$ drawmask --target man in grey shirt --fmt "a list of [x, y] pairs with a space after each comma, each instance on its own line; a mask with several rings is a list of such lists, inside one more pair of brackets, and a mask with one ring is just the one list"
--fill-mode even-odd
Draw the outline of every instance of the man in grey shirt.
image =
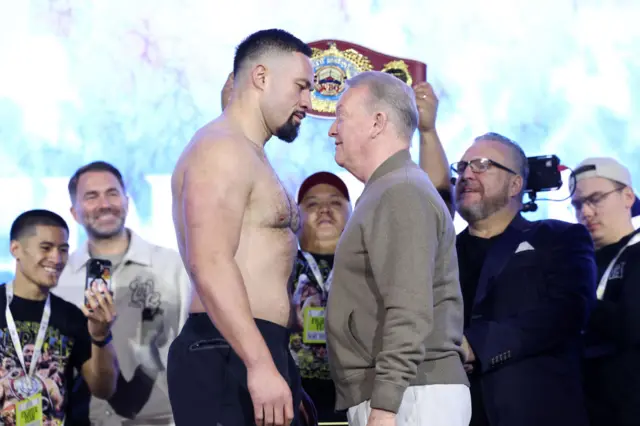
[[119, 316], [113, 326], [113, 341], [120, 370], [115, 394], [108, 400], [90, 398], [83, 381], [76, 384], [67, 419], [67, 424], [85, 424], [89, 420], [93, 426], [172, 426], [174, 422], [168, 396], [166, 369], [169, 346], [186, 320], [190, 299], [190, 281], [179, 255], [176, 251], [150, 243], [125, 226], [129, 203], [124, 180], [119, 170], [109, 163], [98, 161], [82, 166], [70, 179], [69, 190], [74, 218], [86, 231], [88, 239], [72, 253], [60, 278], [56, 294], [80, 306], [84, 303], [83, 298], [87, 264], [92, 257], [112, 262], [111, 287]]
[[359, 74], [348, 81], [348, 88], [337, 105], [336, 119], [329, 132], [336, 145], [336, 161], [366, 185], [338, 244], [326, 316], [330, 368], [336, 387], [338, 410], [348, 409], [349, 424], [357, 426], [469, 425], [471, 411], [468, 383], [462, 364], [463, 308], [458, 275], [454, 228], [450, 214], [428, 177], [411, 159], [409, 151], [411, 138], [417, 126], [418, 114], [412, 89], [398, 79], [386, 73], [372, 71]]

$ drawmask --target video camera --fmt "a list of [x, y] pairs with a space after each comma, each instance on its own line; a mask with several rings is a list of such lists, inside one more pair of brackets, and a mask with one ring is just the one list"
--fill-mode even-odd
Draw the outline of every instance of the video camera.
[[555, 155], [545, 155], [543, 156], [528, 157], [529, 174], [525, 191], [528, 194], [530, 201], [524, 204], [522, 210], [524, 212], [533, 212], [537, 211], [537, 204], [535, 203], [538, 192], [544, 192], [557, 190], [561, 188], [563, 184], [561, 174], [563, 167], [560, 163], [560, 159]]
[[[558, 190], [563, 186], [561, 172], [567, 168], [561, 165], [559, 157], [555, 155], [545, 155], [540, 156], [528, 157], [529, 173], [525, 192], [529, 197], [529, 201], [523, 205], [522, 212], [536, 212], [538, 207], [536, 203], [537, 193]], [[454, 176], [451, 180], [452, 185], [455, 185], [457, 179]], [[546, 200], [549, 201], [564, 201], [562, 200]]]

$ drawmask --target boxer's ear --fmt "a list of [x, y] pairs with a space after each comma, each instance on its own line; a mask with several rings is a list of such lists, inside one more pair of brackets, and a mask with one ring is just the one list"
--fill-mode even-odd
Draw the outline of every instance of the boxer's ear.
[[263, 90], [266, 84], [266, 78], [267, 70], [264, 65], [258, 65], [253, 68], [252, 74], [252, 84], [260, 90]]

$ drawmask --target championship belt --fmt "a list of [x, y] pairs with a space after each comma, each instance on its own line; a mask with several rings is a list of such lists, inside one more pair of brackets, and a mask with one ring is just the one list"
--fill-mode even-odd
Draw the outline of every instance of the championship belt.
[[418, 61], [386, 55], [353, 43], [336, 40], [319, 40], [307, 44], [313, 49], [311, 59], [314, 69], [314, 90], [311, 95], [312, 103], [312, 110], [307, 113], [315, 117], [331, 118], [335, 116], [336, 105], [346, 86], [346, 80], [362, 72], [373, 70], [385, 72], [393, 75], [409, 85], [426, 81], [427, 64]]

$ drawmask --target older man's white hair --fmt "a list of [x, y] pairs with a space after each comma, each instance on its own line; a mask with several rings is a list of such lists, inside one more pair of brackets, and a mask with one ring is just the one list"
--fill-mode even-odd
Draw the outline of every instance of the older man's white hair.
[[390, 121], [394, 124], [400, 134], [410, 140], [418, 125], [418, 112], [415, 100], [415, 95], [413, 89], [408, 85], [396, 77], [388, 73], [377, 71], [367, 71], [356, 75], [347, 81], [347, 85], [352, 88], [363, 86], [367, 87], [369, 91], [370, 101], [369, 108], [374, 110], [378, 109], [387, 113]]

